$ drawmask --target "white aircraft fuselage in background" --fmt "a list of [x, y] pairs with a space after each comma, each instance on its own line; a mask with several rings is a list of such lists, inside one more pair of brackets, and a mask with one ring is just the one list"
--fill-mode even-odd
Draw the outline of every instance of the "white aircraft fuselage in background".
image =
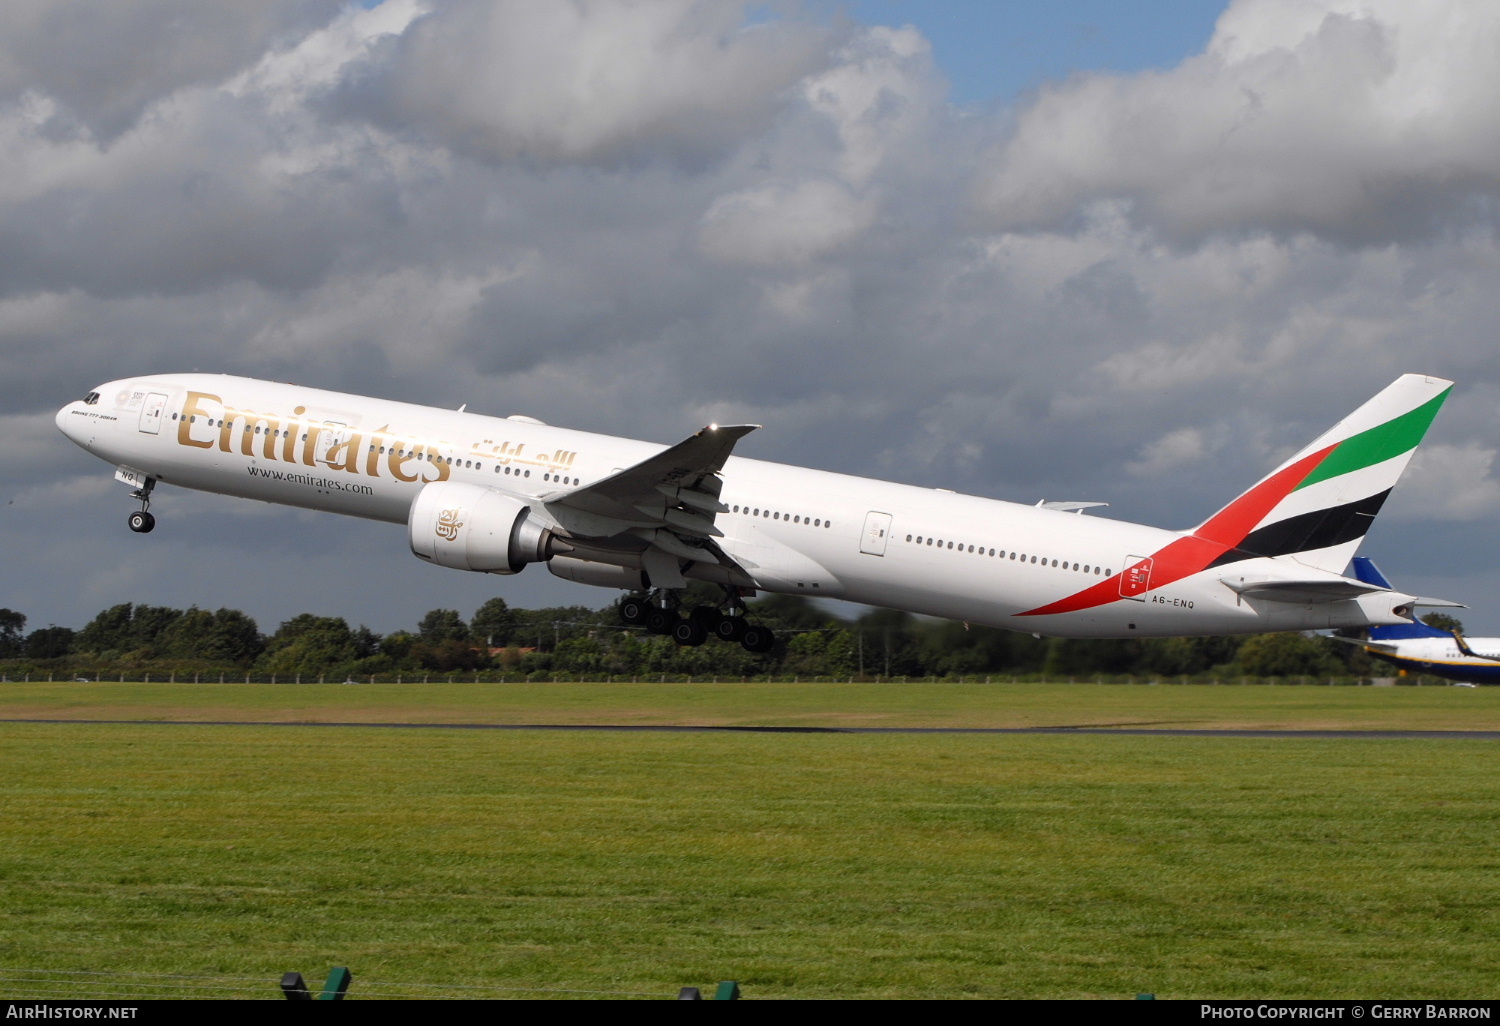
[[58, 412], [62, 432], [146, 493], [155, 482], [406, 525], [413, 553], [440, 566], [509, 574], [541, 561], [565, 579], [619, 589], [677, 589], [693, 578], [723, 584], [729, 598], [756, 590], [844, 600], [1047, 635], [1091, 638], [1203, 635], [1408, 623], [1411, 596], [1357, 582], [1340, 573], [1411, 452], [1388, 438], [1403, 425], [1419, 439], [1450, 383], [1408, 374], [1197, 529], [1181, 532], [1039, 507], [730, 456], [732, 445], [752, 427], [709, 427], [674, 447], [557, 427], [526, 418], [498, 418], [252, 379], [210, 374], [164, 374], [109, 382]]

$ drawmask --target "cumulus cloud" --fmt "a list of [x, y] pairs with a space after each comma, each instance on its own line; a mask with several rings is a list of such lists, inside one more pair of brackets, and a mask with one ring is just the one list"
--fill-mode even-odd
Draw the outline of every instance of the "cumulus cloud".
[[31, 93], [54, 100], [47, 119], [53, 132], [80, 131], [109, 140], [130, 126], [148, 106], [178, 89], [198, 83], [215, 82], [262, 58], [265, 52], [331, 19], [343, 5], [341, 0], [201, 0], [192, 4], [173, 0], [112, 0], [103, 4], [82, 0], [7, 0], [0, 8], [0, 104]]
[[1463, 444], [1429, 444], [1420, 448], [1409, 465], [1399, 490], [1393, 498], [1391, 512], [1395, 518], [1450, 521], [1472, 521], [1491, 518], [1500, 512], [1500, 482], [1493, 476], [1496, 448], [1470, 441]]
[[995, 150], [978, 180], [977, 200], [996, 226], [1021, 228], [1058, 227], [1099, 199], [1130, 203], [1134, 218], [1181, 242], [1219, 231], [1309, 232], [1357, 244], [1412, 239], [1480, 217], [1493, 223], [1500, 194], [1500, 112], [1491, 100], [1500, 87], [1500, 9], [1466, 0], [1412, 4], [1396, 0], [1237, 0], [1220, 19], [1207, 51], [1168, 71], [1125, 76], [1092, 75], [1047, 87], [1019, 115], [1015, 133]]
[[415, 23], [358, 84], [390, 123], [418, 127], [425, 135], [467, 153], [494, 160], [528, 157], [544, 161], [593, 161], [669, 154], [693, 158], [714, 154], [766, 121], [780, 94], [813, 67], [825, 32], [805, 23], [780, 21], [746, 24], [747, 3], [697, 0], [575, 0], [565, 3], [538, 3], [525, 0], [458, 0], [438, 6]]
[[1199, 462], [1206, 454], [1205, 442], [1201, 430], [1189, 427], [1172, 431], [1149, 443], [1143, 448], [1139, 459], [1126, 464], [1126, 470], [1132, 474], [1145, 477], [1154, 477]]
[[810, 181], [793, 185], [774, 183], [718, 198], [705, 214], [701, 238], [704, 251], [722, 261], [770, 267], [801, 265], [858, 237], [873, 221], [877, 210], [871, 201], [858, 198], [838, 182]]

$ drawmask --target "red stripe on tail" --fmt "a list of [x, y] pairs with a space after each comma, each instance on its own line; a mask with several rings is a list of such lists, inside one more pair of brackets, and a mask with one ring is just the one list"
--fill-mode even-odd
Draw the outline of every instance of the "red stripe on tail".
[[[1222, 554], [1237, 545], [1337, 447], [1332, 445], [1308, 456], [1266, 479], [1236, 499], [1191, 533], [1172, 541], [1152, 556], [1151, 586], [1153, 590], [1204, 570]], [[1065, 613], [1103, 605], [1121, 599], [1119, 577], [1111, 577], [1063, 599], [1016, 615], [1031, 616]]]

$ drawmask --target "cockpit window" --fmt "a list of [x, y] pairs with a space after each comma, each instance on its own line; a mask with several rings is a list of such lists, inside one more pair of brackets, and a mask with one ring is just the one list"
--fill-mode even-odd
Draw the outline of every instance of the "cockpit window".
[[89, 392], [82, 400], [85, 405], [96, 405], [100, 398], [99, 392]]

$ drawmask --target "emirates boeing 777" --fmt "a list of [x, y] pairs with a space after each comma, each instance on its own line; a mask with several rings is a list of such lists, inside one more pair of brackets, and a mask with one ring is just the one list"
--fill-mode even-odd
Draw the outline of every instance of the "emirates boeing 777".
[[[1051, 636], [1099, 638], [1233, 634], [1410, 623], [1414, 597], [1342, 573], [1452, 387], [1450, 381], [1413, 374], [1403, 376], [1197, 527], [1177, 532], [1083, 513], [1099, 503], [1045, 502], [1032, 506], [731, 456], [733, 448], [755, 425], [711, 425], [673, 446], [554, 427], [524, 415], [500, 418], [232, 376], [168, 373], [108, 382], [60, 410], [56, 423], [68, 438], [112, 466], [141, 506], [129, 516], [132, 531], [152, 530], [151, 499], [157, 482], [406, 525], [410, 550], [424, 561], [459, 570], [512, 575], [537, 562], [567, 581], [625, 590], [621, 618], [691, 646], [715, 637], [764, 652], [775, 642], [769, 630], [746, 621], [743, 599], [760, 591], [845, 600]], [[691, 579], [723, 586], [719, 605], [680, 609], [682, 591]]]

